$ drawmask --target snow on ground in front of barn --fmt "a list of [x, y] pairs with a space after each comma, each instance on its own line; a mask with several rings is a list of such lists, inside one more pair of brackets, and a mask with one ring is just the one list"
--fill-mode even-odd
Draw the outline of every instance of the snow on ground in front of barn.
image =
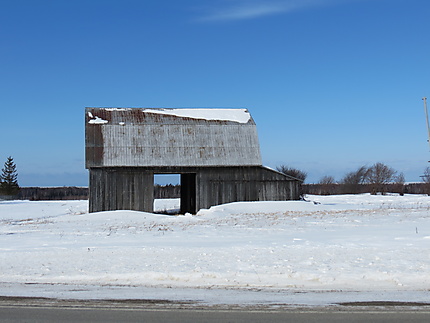
[[[366, 195], [308, 196], [307, 201], [263, 202], [241, 202], [222, 205], [199, 211], [197, 215], [171, 216], [131, 211], [113, 211], [87, 214], [88, 201], [0, 201], [0, 295], [11, 294], [11, 288], [17, 284], [46, 284], [47, 288], [61, 284], [92, 286], [132, 287], [185, 289], [189, 288], [227, 290], [245, 289], [250, 290], [338, 291], [361, 292], [394, 291], [398, 293], [420, 292], [429, 297], [430, 283], [430, 197], [421, 195], [391, 196], [374, 196]], [[179, 209], [179, 199], [155, 201], [156, 210]]]

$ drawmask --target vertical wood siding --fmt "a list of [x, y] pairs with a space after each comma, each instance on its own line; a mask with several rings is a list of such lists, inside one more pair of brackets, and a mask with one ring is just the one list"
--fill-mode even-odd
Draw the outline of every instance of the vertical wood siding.
[[203, 169], [198, 173], [197, 190], [197, 209], [206, 208], [215, 205], [240, 201], [270, 201], [297, 200], [300, 198], [299, 193], [299, 181], [288, 179], [286, 176], [262, 167], [233, 167], [231, 168], [210, 168]]
[[[271, 201], [294, 200], [299, 199], [299, 181], [291, 179], [279, 173], [260, 167], [210, 167], [202, 168], [176, 168], [171, 172], [183, 174], [182, 184], [186, 186], [182, 191], [181, 204], [182, 212], [195, 213], [200, 209], [226, 203], [242, 201]], [[90, 212], [122, 209], [127, 210], [135, 210], [149, 212], [153, 212], [153, 174], [165, 172], [164, 168], [91, 168], [90, 173]]]
[[147, 171], [132, 169], [110, 168], [92, 168], [90, 171], [89, 209], [92, 212], [115, 210], [132, 210], [149, 212], [153, 211], [154, 192], [153, 185], [153, 173]]

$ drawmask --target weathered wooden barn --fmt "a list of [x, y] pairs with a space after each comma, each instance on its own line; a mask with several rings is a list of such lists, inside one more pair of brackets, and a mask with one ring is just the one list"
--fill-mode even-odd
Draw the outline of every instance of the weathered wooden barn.
[[268, 168], [262, 166], [256, 124], [246, 109], [165, 109], [121, 108], [86, 108], [85, 118], [86, 148], [86, 167], [89, 171], [90, 179], [89, 199], [90, 203], [90, 212], [125, 209], [153, 212], [154, 174], [181, 174], [181, 213], [196, 213], [199, 209], [230, 202], [243, 201], [293, 200], [299, 198], [299, 181]]

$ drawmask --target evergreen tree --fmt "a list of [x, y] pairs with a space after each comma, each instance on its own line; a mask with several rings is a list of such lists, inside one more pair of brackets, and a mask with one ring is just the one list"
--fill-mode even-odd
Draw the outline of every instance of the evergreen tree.
[[8, 157], [6, 163], [5, 161], [4, 167], [0, 176], [0, 193], [6, 195], [16, 195], [19, 191], [19, 187], [17, 179], [18, 175], [16, 170], [16, 166], [14, 162], [12, 157]]

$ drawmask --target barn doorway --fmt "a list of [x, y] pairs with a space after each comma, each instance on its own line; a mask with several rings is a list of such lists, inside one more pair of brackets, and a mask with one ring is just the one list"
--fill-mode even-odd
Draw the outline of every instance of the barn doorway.
[[196, 173], [183, 173], [181, 174], [154, 174], [154, 209], [155, 213], [170, 214], [183, 214], [187, 213], [196, 214]]
[[153, 209], [154, 213], [161, 214], [175, 215], [180, 213], [180, 198], [181, 194], [180, 179], [180, 174], [154, 174], [154, 202]]
[[181, 185], [180, 208], [180, 213], [183, 214], [187, 213], [194, 214], [196, 213], [196, 173], [185, 173], [181, 175]]

